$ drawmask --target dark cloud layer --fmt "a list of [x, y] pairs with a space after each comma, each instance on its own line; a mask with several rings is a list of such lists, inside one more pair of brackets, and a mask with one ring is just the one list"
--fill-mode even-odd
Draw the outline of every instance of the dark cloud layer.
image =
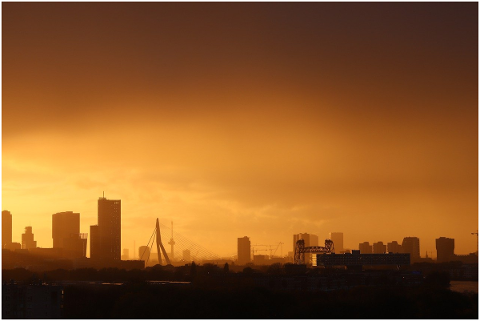
[[[478, 144], [477, 130], [478, 10], [477, 3], [61, 3], [6, 3], [2, 5], [3, 98], [3, 200], [14, 213], [16, 203], [27, 196], [17, 190], [23, 183], [29, 190], [42, 191], [42, 178], [57, 186], [68, 184], [70, 192], [83, 196], [107, 188], [124, 201], [127, 221], [160, 205], [166, 216], [175, 217], [189, 233], [202, 224], [233, 227], [226, 235], [264, 237], [266, 223], [275, 219], [269, 232], [276, 240], [289, 240], [298, 228], [313, 227], [309, 232], [324, 236], [331, 230], [342, 230], [351, 237], [349, 247], [372, 238], [386, 242], [413, 233], [425, 240], [426, 247], [433, 249], [433, 239], [440, 236], [456, 237], [463, 252], [475, 250], [467, 235], [477, 222]], [[91, 206], [83, 208], [87, 217], [95, 217]], [[124, 241], [129, 244], [134, 236], [124, 233]], [[238, 224], [235, 214], [247, 218]], [[143, 233], [140, 226], [132, 233]], [[458, 221], [452, 228], [452, 216]], [[50, 204], [47, 211], [57, 211]]]

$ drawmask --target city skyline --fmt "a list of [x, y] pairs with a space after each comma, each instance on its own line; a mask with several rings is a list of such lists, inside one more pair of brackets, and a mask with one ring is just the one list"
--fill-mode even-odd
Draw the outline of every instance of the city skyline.
[[[104, 223], [101, 234], [98, 224], [90, 226], [90, 238], [82, 245], [81, 238], [87, 239], [88, 233], [79, 233], [80, 214], [71, 211], [61, 212], [52, 215], [52, 230], [53, 248], [62, 248], [67, 251], [74, 251], [62, 253], [66, 257], [92, 257], [86, 247], [87, 241], [90, 248], [95, 248], [97, 253], [93, 258], [97, 260], [146, 260], [150, 255], [150, 247], [140, 244], [136, 256], [134, 253], [137, 248], [133, 247], [132, 256], [129, 255], [129, 247], [118, 242], [121, 231], [121, 200], [107, 200], [104, 195], [98, 198], [98, 213]], [[472, 258], [467, 255], [458, 253], [454, 248], [454, 239], [442, 236], [435, 239], [436, 251], [425, 251], [425, 256], [421, 254], [420, 238], [408, 236], [403, 238], [401, 245], [395, 240], [384, 244], [381, 240], [370, 245], [368, 240], [350, 248], [343, 248], [343, 232], [330, 232], [325, 241], [330, 240], [337, 246], [333, 252], [339, 254], [357, 252], [367, 254], [398, 253], [410, 253], [412, 262], [420, 262], [425, 258], [429, 260], [434, 259], [444, 263], [446, 255], [442, 254], [441, 259], [437, 257], [438, 253], [445, 253], [444, 247], [439, 250], [439, 243], [447, 241], [452, 243], [447, 247], [451, 258], [460, 260], [464, 257]], [[190, 254], [185, 254], [185, 250], [190, 253], [189, 247], [198, 253], [199, 249], [213, 259], [212, 255], [218, 259], [225, 259], [236, 260], [241, 265], [251, 262], [256, 254], [255, 250], [265, 251], [270, 250], [269, 259], [280, 258], [293, 260], [297, 240], [304, 239], [306, 247], [311, 246], [319, 246], [319, 236], [309, 233], [293, 234], [293, 251], [289, 251], [288, 244], [284, 252], [277, 253], [278, 248], [285, 243], [266, 245], [251, 244], [248, 235], [237, 239], [237, 248], [236, 255], [219, 256], [191, 240], [187, 240], [184, 236], [178, 235], [183, 239], [181, 248], [183, 255], [177, 263], [182, 260], [186, 262], [191, 260], [185, 260], [185, 255], [190, 259]], [[12, 214], [7, 210], [2, 210], [2, 234], [7, 241], [4, 245], [5, 249], [14, 250], [12, 239]], [[32, 226], [27, 226], [22, 237], [21, 249], [27, 249], [32, 246], [25, 247], [25, 233], [29, 233], [30, 242], [34, 242], [34, 234], [32, 234]], [[164, 235], [171, 233], [169, 244], [175, 244], [173, 230], [167, 230]], [[35, 240], [33, 248], [53, 249], [48, 247], [39, 246]], [[194, 257], [193, 260], [208, 261], [208, 257]], [[169, 255], [173, 256], [174, 247], [171, 245]], [[272, 255], [272, 246], [276, 248], [277, 255]], [[95, 241], [92, 245], [91, 236], [95, 234]], [[149, 262], [159, 262], [155, 258], [151, 258]], [[478, 256], [477, 251], [468, 254]], [[63, 245], [58, 242], [68, 242], [68, 244]], [[157, 252], [153, 251], [151, 253], [157, 255]], [[476, 232], [471, 235], [478, 235]], [[82, 246], [84, 248], [82, 256]], [[143, 249], [148, 249], [146, 253]]]
[[455, 254], [468, 254], [477, 250], [478, 208], [478, 9], [477, 3], [74, 3], [2, 3], [2, 29], [2, 209], [13, 213], [12, 241], [21, 243], [21, 234], [31, 225], [38, 247], [52, 247], [51, 216], [56, 213], [71, 211], [81, 214], [80, 231], [90, 232], [90, 226], [97, 224], [97, 198], [104, 190], [106, 198], [122, 200], [121, 245], [132, 253], [147, 242], [157, 218], [168, 227], [173, 220], [176, 230], [223, 257], [235, 254], [238, 238], [247, 235], [254, 244], [292, 243], [292, 235], [303, 233], [317, 235], [321, 244], [335, 230], [344, 233], [343, 247], [353, 249], [363, 242], [401, 242], [407, 236], [420, 238], [420, 256], [436, 251], [437, 237], [455, 238]]

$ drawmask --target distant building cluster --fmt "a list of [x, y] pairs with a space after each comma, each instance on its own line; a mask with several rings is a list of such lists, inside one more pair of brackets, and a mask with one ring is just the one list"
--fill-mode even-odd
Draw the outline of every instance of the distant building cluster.
[[[366, 242], [359, 243], [358, 250], [352, 250], [344, 248], [344, 234], [341, 232], [330, 232], [329, 239], [333, 241], [334, 247], [332, 252], [327, 254], [305, 253], [305, 264], [310, 265], [317, 266], [317, 264], [328, 265], [341, 265], [342, 262], [348, 265], [354, 265], [363, 260], [364, 263], [368, 262], [372, 265], [380, 264], [391, 265], [401, 265], [422, 262], [433, 262], [432, 258], [427, 256], [422, 258], [420, 254], [420, 239], [417, 237], [405, 237], [401, 244], [396, 241], [392, 241], [385, 244], [381, 241], [372, 243]], [[283, 258], [275, 258], [270, 255], [256, 255], [250, 241], [249, 237], [245, 236], [237, 239], [237, 264], [242, 265], [266, 265], [278, 262], [283, 263], [294, 262], [294, 254], [297, 241], [303, 240], [305, 247], [319, 247], [319, 238], [317, 235], [308, 233], [293, 234], [293, 251], [289, 252], [287, 257]], [[454, 255], [454, 240], [448, 238], [442, 237], [436, 240], [437, 248], [437, 262], [441, 262], [460, 261], [464, 263], [478, 263], [478, 256], [474, 253], [467, 255]], [[352, 254], [355, 256], [343, 255], [343, 254]]]
[[128, 250], [121, 257], [121, 200], [109, 200], [101, 196], [98, 201], [98, 224], [90, 227], [90, 259], [86, 258], [88, 233], [80, 233], [80, 213], [69, 211], [52, 214], [52, 230], [53, 248], [41, 248], [37, 246], [31, 226], [27, 226], [21, 237], [22, 244], [12, 242], [12, 214], [8, 211], [2, 211], [2, 249], [19, 253], [27, 253], [39, 257], [54, 259], [73, 259], [76, 267], [110, 267], [133, 268], [143, 268], [146, 264], [142, 261], [128, 261]]
[[[147, 263], [154, 264], [158, 263], [152, 256], [151, 247], [141, 245], [136, 256], [134, 247], [133, 258], [139, 261], [129, 260], [131, 256], [128, 249], [121, 250], [121, 200], [108, 200], [103, 196], [98, 199], [98, 221], [96, 225], [90, 226], [90, 259], [86, 258], [88, 233], [80, 233], [80, 214], [72, 211], [59, 212], [52, 215], [52, 230], [53, 248], [41, 248], [37, 246], [32, 227], [28, 225], [21, 237], [21, 243], [12, 242], [12, 214], [7, 210], [2, 210], [2, 249], [13, 252], [34, 254], [42, 257], [71, 259], [75, 260], [77, 267], [102, 266], [116, 266], [122, 262], [130, 262], [131, 267], [138, 268], [138, 262], [144, 267]], [[319, 235], [308, 233], [293, 234], [293, 251], [288, 251], [288, 255], [282, 256], [281, 242], [276, 245], [252, 244], [248, 236], [237, 238], [237, 252], [236, 265], [267, 265], [275, 263], [293, 263], [298, 240], [302, 245], [302, 249], [297, 253], [302, 253], [301, 263], [315, 266], [319, 263], [330, 265], [340, 262], [355, 262], [361, 260], [375, 262], [400, 262], [404, 265], [407, 255], [379, 256], [385, 254], [408, 254], [409, 263], [425, 262], [434, 261], [427, 255], [424, 259], [420, 255], [420, 241], [418, 237], [405, 237], [401, 244], [396, 241], [392, 241], [385, 244], [381, 241], [372, 243], [366, 242], [359, 243], [358, 250], [351, 250], [344, 247], [344, 232], [329, 232], [329, 238], [325, 242], [325, 247], [319, 245]], [[454, 239], [443, 237], [436, 239], [437, 263], [460, 261], [464, 263], [478, 263], [478, 253], [472, 253], [468, 255], [455, 255], [454, 250], [455, 244]], [[182, 252], [182, 262], [191, 262], [192, 258], [190, 250], [185, 248]], [[173, 228], [172, 222], [172, 236], [169, 242], [172, 256], [174, 251]], [[270, 253], [257, 253], [261, 251], [270, 251]], [[280, 255], [276, 254], [280, 246]], [[325, 255], [332, 255], [328, 259]]]
[[380, 241], [372, 244], [371, 246], [369, 242], [364, 242], [359, 244], [359, 250], [361, 254], [373, 254], [396, 253], [406, 253], [410, 254], [410, 259], [412, 263], [421, 261], [420, 254], [420, 241], [418, 237], [405, 237], [401, 245], [397, 241], [393, 241], [386, 244]]

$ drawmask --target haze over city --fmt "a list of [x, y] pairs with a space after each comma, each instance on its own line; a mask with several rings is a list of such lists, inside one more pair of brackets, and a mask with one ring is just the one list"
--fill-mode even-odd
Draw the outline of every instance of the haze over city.
[[337, 230], [344, 233], [344, 248], [357, 249], [360, 242], [390, 241], [412, 236], [420, 238], [420, 254], [435, 255], [435, 239], [442, 237], [454, 238], [456, 254], [468, 254], [477, 250], [478, 208], [478, 10], [477, 3], [347, 3], [217, 3], [213, 4], [159, 3], [2, 3], [3, 98], [2, 107], [2, 209], [11, 211], [13, 219], [13, 242], [19, 242], [25, 226], [32, 226], [39, 247], [52, 247], [52, 214], [69, 210], [81, 214], [80, 231], [89, 233], [89, 226], [97, 224], [97, 199], [102, 196], [122, 202], [122, 250], [146, 244], [158, 218], [164, 226], [173, 221], [175, 230], [221, 256], [236, 255], [237, 238], [247, 235], [254, 244], [284, 244], [284, 253], [291, 251], [292, 235], [305, 232], [318, 235], [321, 241]]

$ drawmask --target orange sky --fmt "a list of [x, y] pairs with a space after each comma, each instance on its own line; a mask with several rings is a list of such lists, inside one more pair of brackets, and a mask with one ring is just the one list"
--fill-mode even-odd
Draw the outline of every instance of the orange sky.
[[146, 244], [158, 217], [165, 226], [173, 219], [176, 231], [219, 255], [235, 255], [237, 237], [249, 236], [253, 244], [276, 244], [284, 241], [283, 252], [291, 251], [293, 233], [314, 233], [322, 240], [332, 231], [343, 231], [346, 248], [356, 249], [361, 241], [400, 241], [407, 236], [419, 236], [422, 256], [435, 250], [435, 238], [442, 236], [454, 238], [457, 255], [476, 251], [476, 238], [470, 234], [478, 227], [478, 3], [162, 3], [2, 3], [2, 209], [13, 212], [13, 240], [20, 243], [24, 227], [30, 224], [40, 247], [52, 247], [51, 214], [69, 210], [81, 213], [81, 231], [89, 234], [89, 226], [97, 223], [97, 200], [104, 190], [108, 199], [122, 199], [122, 249]]

